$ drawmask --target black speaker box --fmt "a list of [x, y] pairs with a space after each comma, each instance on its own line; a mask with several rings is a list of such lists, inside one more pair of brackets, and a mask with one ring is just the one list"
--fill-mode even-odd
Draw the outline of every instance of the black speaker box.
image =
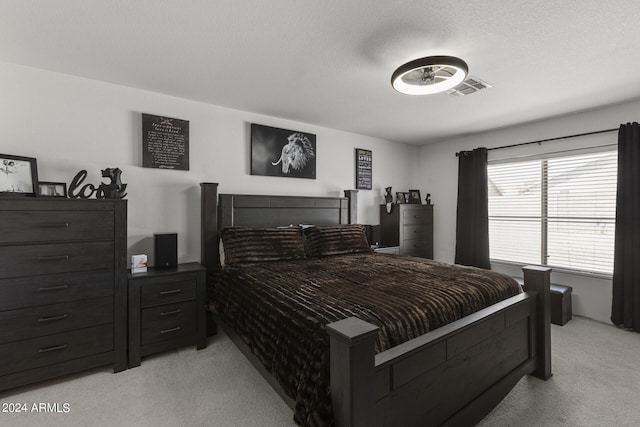
[[177, 233], [164, 233], [160, 234], [154, 234], [155, 262], [154, 264], [155, 268], [168, 268], [177, 266]]
[[367, 238], [370, 245], [376, 245], [376, 246], [380, 244], [380, 226], [378, 225], [365, 225], [366, 233]]

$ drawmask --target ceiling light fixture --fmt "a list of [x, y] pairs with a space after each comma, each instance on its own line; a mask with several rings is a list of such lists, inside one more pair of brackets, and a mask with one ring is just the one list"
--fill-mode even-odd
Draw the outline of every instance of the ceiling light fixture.
[[456, 57], [446, 56], [432, 56], [414, 60], [404, 64], [394, 71], [391, 79], [391, 83], [394, 89], [402, 93], [412, 95], [423, 95], [443, 92], [456, 86], [464, 80], [468, 73], [468, 66], [463, 60]]

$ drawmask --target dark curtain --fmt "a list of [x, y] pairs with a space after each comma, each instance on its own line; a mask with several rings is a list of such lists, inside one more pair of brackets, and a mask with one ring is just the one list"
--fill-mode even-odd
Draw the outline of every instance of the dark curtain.
[[472, 151], [464, 151], [459, 153], [459, 165], [458, 188], [456, 233], [456, 246], [455, 263], [460, 264], [490, 269], [489, 252], [488, 211], [487, 160], [487, 148], [478, 148]]
[[621, 125], [618, 136], [618, 175], [616, 205], [615, 243], [613, 283], [612, 323], [640, 332], [640, 125], [635, 122]]

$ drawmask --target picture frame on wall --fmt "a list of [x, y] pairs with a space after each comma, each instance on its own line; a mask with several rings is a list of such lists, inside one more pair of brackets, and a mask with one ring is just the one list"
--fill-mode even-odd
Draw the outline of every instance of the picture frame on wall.
[[0, 196], [36, 196], [36, 185], [38, 181], [37, 172], [37, 163], [35, 158], [11, 155], [4, 154], [0, 154]]
[[316, 134], [272, 127], [253, 123], [251, 127], [251, 175], [271, 176], [316, 179]]
[[66, 183], [52, 182], [38, 181], [38, 197], [54, 197], [67, 198], [67, 188]]
[[410, 188], [409, 193], [408, 203], [413, 204], [421, 204], [421, 198], [420, 191], [418, 190], [411, 190]]

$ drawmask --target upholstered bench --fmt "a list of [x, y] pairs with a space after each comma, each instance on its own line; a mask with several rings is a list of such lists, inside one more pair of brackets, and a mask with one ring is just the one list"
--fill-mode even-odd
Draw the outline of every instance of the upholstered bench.
[[[572, 287], [564, 285], [550, 284], [550, 293], [551, 323], [562, 326], [566, 324], [572, 317], [572, 304], [571, 300], [572, 296]], [[523, 284], [523, 278], [515, 278], [522, 287]]]

